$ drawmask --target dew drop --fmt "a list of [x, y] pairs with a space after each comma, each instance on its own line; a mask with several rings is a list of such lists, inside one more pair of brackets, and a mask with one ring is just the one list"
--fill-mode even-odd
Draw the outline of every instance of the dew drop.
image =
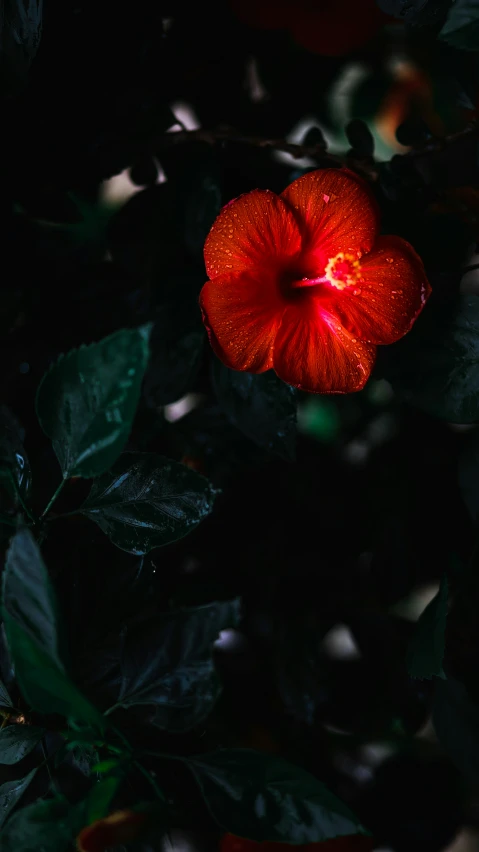
[[387, 259], [386, 257], [386, 261], [389, 263], [393, 263], [393, 258], [388, 257]]
[[360, 288], [355, 288], [353, 291], [353, 295], [357, 296], [362, 294], [360, 293], [362, 292]]

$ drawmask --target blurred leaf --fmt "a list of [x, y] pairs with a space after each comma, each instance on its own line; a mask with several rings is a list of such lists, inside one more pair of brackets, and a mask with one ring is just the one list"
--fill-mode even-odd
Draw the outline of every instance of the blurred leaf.
[[366, 123], [361, 119], [354, 119], [348, 123], [345, 129], [346, 135], [352, 149], [359, 155], [363, 157], [371, 157], [374, 153], [374, 139]]
[[448, 676], [446, 680], [441, 680], [437, 683], [434, 700], [432, 718], [434, 728], [440, 744], [463, 774], [476, 786], [479, 781], [479, 708], [470, 697], [464, 685], [457, 680]]
[[353, 813], [319, 781], [307, 772], [277, 757], [245, 749], [225, 749], [185, 761], [192, 771], [211, 814], [222, 830], [260, 842], [270, 841], [297, 844], [317, 843], [328, 839], [364, 832]]
[[220, 404], [232, 423], [259, 446], [279, 455], [286, 460], [293, 460], [295, 455], [297, 391], [280, 380], [272, 370], [259, 374], [253, 374], [231, 370], [222, 364], [218, 359], [214, 359], [212, 366], [213, 384]]
[[123, 329], [96, 343], [73, 350], [58, 360], [43, 377], [38, 390], [36, 404], [37, 414], [43, 430], [51, 439], [65, 479], [75, 475], [89, 478], [97, 476], [109, 468], [123, 448], [128, 438], [138, 402], [141, 385], [149, 354], [148, 341], [150, 326], [144, 326], [137, 329]]
[[27, 725], [15, 724], [11, 724], [0, 730], [0, 764], [13, 765], [21, 760], [33, 750], [40, 741], [45, 733], [44, 729]]
[[441, 22], [451, 4], [452, 0], [377, 0], [379, 6], [385, 13], [401, 20], [405, 23], [412, 26], [435, 26]]
[[102, 727], [103, 721], [99, 713], [77, 689], [66, 673], [60, 652], [59, 626], [55, 596], [37, 544], [29, 530], [22, 528], [13, 537], [7, 557], [3, 580], [2, 612], [8, 647], [23, 697], [35, 709], [46, 714], [57, 713], [82, 720], [96, 727]]
[[37, 52], [40, 42], [42, 30], [43, 0], [4, 0], [0, 6], [0, 51], [2, 78], [2, 82], [8, 92], [13, 93], [25, 84], [30, 66]]
[[2, 833], [2, 852], [64, 852], [71, 848], [74, 839], [84, 822], [84, 814], [83, 801], [73, 807], [63, 796], [56, 796], [52, 799], [39, 800], [18, 811], [8, 822]]
[[416, 624], [415, 631], [408, 650], [407, 659], [408, 671], [411, 677], [430, 679], [433, 675], [444, 679], [443, 661], [445, 646], [445, 639], [446, 621], [448, 609], [448, 584], [446, 575], [443, 575], [438, 593], [425, 609]]
[[91, 824], [96, 820], [104, 817], [108, 814], [112, 800], [117, 792], [122, 780], [121, 775], [113, 775], [95, 782], [89, 793], [86, 805], [87, 814], [86, 823]]
[[218, 171], [214, 163], [208, 158], [207, 162], [198, 165], [188, 180], [184, 211], [185, 233], [185, 240], [186, 246], [193, 256], [202, 259], [204, 243], [211, 227], [221, 208], [221, 194]]
[[37, 770], [35, 768], [23, 778], [7, 782], [0, 786], [0, 828], [2, 828], [2, 852], [3, 852], [3, 841], [4, 837], [3, 830], [3, 826], [10, 813], [19, 801], [35, 775]]
[[163, 406], [177, 401], [191, 390], [201, 363], [205, 333], [201, 320], [199, 310], [196, 304], [193, 316], [186, 308], [183, 300], [177, 305], [169, 304], [161, 307], [156, 318], [150, 340], [151, 356], [145, 378], [144, 389], [145, 397], [149, 405], [153, 407]]
[[479, 420], [479, 295], [460, 295], [454, 305], [439, 305], [428, 307], [409, 334], [400, 342], [388, 348], [385, 376], [406, 401], [434, 416], [457, 423], [469, 423]]
[[30, 465], [23, 446], [23, 430], [11, 411], [4, 405], [0, 405], [0, 483], [4, 485], [17, 503], [17, 490], [25, 502], [28, 497], [31, 486], [31, 474]]
[[80, 511], [96, 523], [119, 548], [141, 556], [154, 548], [168, 544], [188, 534], [212, 511], [216, 492], [207, 479], [183, 465], [163, 457], [147, 453], [123, 453], [109, 472], [104, 474], [94, 483], [87, 499]]
[[479, 5], [476, 0], [455, 0], [450, 9], [446, 21], [439, 34], [439, 38], [456, 48], [475, 51], [479, 51]]
[[181, 610], [158, 616], [142, 628], [127, 635], [122, 660], [122, 682], [120, 695], [115, 706], [126, 708], [137, 705], [151, 705], [157, 710], [152, 723], [169, 731], [185, 731], [200, 723], [211, 710], [221, 691], [221, 686], [213, 662], [213, 644], [223, 629], [237, 626], [240, 619], [240, 600], [227, 601], [219, 601], [195, 608]]
[[4, 707], [11, 708], [14, 706], [12, 701], [5, 686], [0, 679], [0, 707]]

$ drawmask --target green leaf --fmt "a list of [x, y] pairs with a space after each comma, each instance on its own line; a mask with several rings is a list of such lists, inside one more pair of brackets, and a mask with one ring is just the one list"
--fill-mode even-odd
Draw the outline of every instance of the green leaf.
[[42, 28], [43, 0], [4, 0], [0, 9], [0, 54], [2, 58], [2, 71], [1, 88], [2, 94], [16, 94], [26, 84], [29, 69], [40, 44]]
[[230, 601], [218, 601], [204, 606], [176, 611], [155, 618], [136, 632], [131, 631], [126, 637], [122, 660], [122, 682], [120, 695], [116, 707], [126, 708], [137, 705], [152, 705], [156, 710], [153, 723], [159, 727], [172, 731], [184, 731], [200, 723], [210, 712], [220, 693], [221, 686], [213, 664], [213, 644], [222, 629], [237, 626], [240, 619], [240, 603], [238, 599]]
[[117, 792], [122, 780], [122, 775], [112, 775], [95, 782], [90, 790], [87, 801], [87, 816], [86, 823], [90, 824], [96, 820], [104, 817], [108, 814], [112, 800]]
[[63, 796], [58, 796], [48, 800], [39, 800], [15, 813], [8, 822], [2, 833], [2, 852], [66, 852], [72, 847], [72, 843], [84, 824], [84, 806], [83, 801], [73, 807]]
[[74, 476], [89, 478], [97, 476], [109, 468], [122, 450], [128, 438], [136, 410], [149, 352], [148, 343], [150, 327], [144, 326], [137, 329], [123, 329], [97, 343], [75, 349], [59, 359], [43, 377], [37, 393], [36, 410], [43, 431], [51, 439], [65, 479]]
[[479, 517], [479, 429], [475, 428], [470, 435], [464, 436], [464, 442], [461, 447], [458, 463], [458, 477], [459, 485], [463, 500], [473, 520], [476, 521]]
[[412, 330], [402, 341], [388, 348], [385, 376], [406, 401], [434, 416], [457, 423], [470, 423], [479, 420], [479, 295], [461, 295], [453, 305], [429, 307], [420, 318]]
[[438, 593], [425, 609], [418, 620], [408, 651], [407, 658], [408, 671], [411, 677], [429, 679], [435, 676], [442, 678], [446, 677], [443, 670], [443, 662], [445, 646], [445, 639], [446, 621], [448, 609], [448, 583], [445, 573], [442, 578]]
[[[10, 813], [19, 801], [35, 775], [37, 770], [35, 768], [23, 778], [7, 782], [0, 786], [0, 828], [3, 826]], [[3, 852], [3, 830], [2, 832], [2, 852]]]
[[272, 370], [258, 375], [230, 370], [215, 358], [212, 367], [213, 382], [219, 403], [232, 423], [259, 446], [288, 460], [295, 459], [297, 391], [281, 381]]
[[413, 27], [434, 27], [441, 23], [452, 1], [453, 0], [377, 0], [379, 6], [386, 14], [394, 17]]
[[12, 701], [5, 686], [0, 679], [0, 707], [11, 708], [14, 706]]
[[0, 764], [8, 765], [12, 765], [20, 761], [33, 750], [40, 741], [45, 733], [44, 729], [32, 726], [16, 724], [12, 724], [0, 730]]
[[277, 757], [250, 750], [227, 749], [185, 760], [192, 771], [211, 815], [222, 830], [260, 842], [270, 841], [297, 844], [307, 844], [364, 832], [358, 820], [350, 810], [319, 781], [307, 772]]
[[184, 212], [185, 226], [185, 240], [186, 246], [193, 256], [202, 259], [204, 243], [213, 224], [221, 208], [221, 192], [219, 184], [219, 177], [217, 165], [209, 160], [195, 165], [193, 173], [188, 176], [188, 187], [185, 202]]
[[125, 551], [137, 554], [145, 554], [154, 548], [168, 544], [188, 534], [212, 511], [216, 492], [207, 479], [183, 465], [163, 457], [147, 453], [128, 453], [123, 454], [109, 472], [104, 474], [94, 483], [87, 499], [80, 511], [96, 523], [108, 535], [112, 542]]
[[201, 363], [205, 333], [197, 306], [193, 301], [195, 312], [191, 315], [184, 303], [168, 304], [159, 309], [150, 340], [151, 358], [145, 377], [144, 390], [146, 400], [151, 407], [159, 407], [175, 402], [191, 390]]
[[79, 719], [98, 728], [103, 726], [102, 716], [79, 691], [67, 675], [60, 653], [60, 633], [55, 596], [37, 544], [28, 528], [21, 528], [13, 538], [7, 556], [3, 580], [2, 613], [9, 651], [15, 668], [16, 677], [24, 697], [34, 709], [44, 713], [57, 713]]
[[451, 7], [446, 21], [439, 34], [439, 38], [453, 47], [466, 50], [479, 51], [479, 6], [476, 0], [455, 0]]
[[470, 697], [464, 685], [448, 675], [447, 680], [442, 680], [437, 683], [434, 697], [432, 719], [435, 731], [440, 744], [463, 774], [468, 778], [469, 782], [475, 785], [479, 784], [479, 707]]
[[23, 446], [23, 431], [20, 425], [12, 413], [5, 405], [0, 405], [0, 485], [4, 486], [13, 498], [15, 505], [18, 501], [18, 493], [25, 502], [31, 489], [31, 474], [30, 465]]

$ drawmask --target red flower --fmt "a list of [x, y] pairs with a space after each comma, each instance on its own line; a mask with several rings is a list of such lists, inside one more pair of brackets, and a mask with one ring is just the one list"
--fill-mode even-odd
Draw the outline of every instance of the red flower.
[[376, 345], [394, 343], [410, 329], [431, 292], [421, 260], [407, 242], [397, 236], [378, 236], [379, 213], [376, 203], [365, 183], [347, 170], [329, 169], [311, 172], [296, 180], [279, 197], [270, 191], [254, 190], [229, 203], [220, 213], [207, 237], [204, 252], [208, 281], [201, 290], [200, 303], [212, 347], [224, 364], [235, 370], [260, 373], [272, 368], [284, 382], [313, 393], [345, 393], [360, 390], [368, 379], [375, 360]]
[[128, 810], [114, 812], [105, 818], [97, 820], [90, 825], [83, 828], [77, 838], [77, 851], [82, 852], [104, 852], [112, 847], [132, 842], [139, 835], [147, 814]]
[[266, 842], [262, 843], [238, 837], [232, 834], [224, 834], [220, 844], [220, 852], [288, 852], [288, 850], [298, 850], [298, 852], [371, 852], [374, 848], [374, 842], [372, 838], [361, 835], [355, 835], [337, 838], [319, 843], [293, 846], [287, 844], [272, 842]]
[[361, 46], [371, 39], [388, 18], [377, 6], [376, 0], [229, 0], [237, 17], [249, 26], [262, 29], [283, 29], [290, 30], [296, 42], [311, 52], [329, 56], [341, 56]]

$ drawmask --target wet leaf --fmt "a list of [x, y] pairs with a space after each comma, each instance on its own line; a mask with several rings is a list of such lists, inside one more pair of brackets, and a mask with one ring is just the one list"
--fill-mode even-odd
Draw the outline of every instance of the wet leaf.
[[33, 750], [40, 741], [45, 733], [44, 729], [28, 725], [12, 724], [0, 730], [0, 764], [8, 765], [12, 765], [20, 761]]
[[212, 367], [213, 382], [219, 403], [232, 423], [259, 446], [288, 460], [295, 458], [297, 394], [296, 390], [280, 380], [272, 370], [257, 375], [230, 370], [215, 358]]
[[296, 844], [317, 843], [328, 839], [364, 832], [359, 821], [350, 810], [319, 781], [307, 772], [277, 757], [246, 749], [225, 749], [187, 760], [211, 814], [222, 830], [260, 842], [282, 842]]
[[148, 341], [150, 326], [121, 330], [97, 343], [75, 349], [59, 359], [43, 377], [38, 390], [36, 404], [37, 414], [43, 430], [51, 439], [65, 479], [74, 476], [89, 478], [97, 476], [109, 468], [123, 448], [128, 438], [138, 402], [141, 385], [149, 354]]
[[25, 502], [28, 497], [31, 486], [31, 474], [30, 465], [23, 446], [23, 430], [11, 411], [4, 405], [0, 405], [0, 483], [8, 490], [16, 505], [18, 501], [17, 492]]
[[81, 512], [95, 522], [108, 535], [112, 542], [122, 549], [135, 554], [145, 554], [154, 548], [168, 544], [188, 534], [212, 511], [216, 493], [207, 479], [183, 465], [163, 457], [147, 453], [123, 453], [109, 472], [104, 474], [94, 483], [87, 499], [81, 508]]
[[213, 644], [222, 629], [239, 625], [240, 605], [239, 600], [213, 602], [204, 606], [176, 611], [156, 617], [146, 625], [127, 635], [122, 660], [122, 680], [121, 691], [116, 706], [126, 708], [136, 705], [151, 705], [156, 709], [153, 724], [171, 731], [184, 731], [200, 723], [211, 710], [221, 691], [221, 686], [213, 662]]
[[14, 706], [12, 701], [5, 686], [0, 679], [0, 707], [10, 708]]
[[2, 83], [9, 93], [14, 93], [25, 84], [30, 66], [37, 52], [40, 42], [42, 30], [43, 0], [5, 0], [0, 6], [0, 54], [2, 65]]
[[52, 799], [39, 800], [23, 808], [13, 815], [2, 832], [2, 852], [65, 852], [72, 847], [72, 842], [84, 823], [84, 810], [83, 801], [73, 807], [63, 796], [56, 796]]
[[443, 575], [438, 593], [422, 613], [416, 625], [414, 634], [408, 650], [407, 660], [408, 670], [411, 677], [429, 679], [434, 676], [445, 678], [443, 667], [443, 662], [445, 646], [445, 639], [446, 621], [448, 609], [448, 584], [446, 575]]
[[[31, 782], [37, 771], [35, 768], [22, 779], [7, 782], [0, 786], [0, 828], [2, 828], [10, 813], [19, 801]], [[3, 829], [2, 831], [2, 852], [3, 852]]]
[[55, 595], [37, 544], [29, 530], [23, 527], [14, 535], [8, 553], [3, 579], [2, 612], [8, 647], [20, 688], [25, 699], [34, 709], [44, 713], [56, 713], [79, 719], [97, 727], [103, 724], [102, 717], [84, 696], [77, 689], [66, 672], [60, 650], [60, 628]]

